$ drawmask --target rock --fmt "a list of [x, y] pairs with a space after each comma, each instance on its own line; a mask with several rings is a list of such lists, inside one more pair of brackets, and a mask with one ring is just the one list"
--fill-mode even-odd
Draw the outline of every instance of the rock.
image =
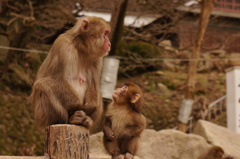
[[172, 71], [176, 71], [176, 65], [172, 63], [174, 62], [172, 62], [167, 60], [163, 60], [163, 65], [164, 69], [171, 70]]
[[207, 140], [207, 142], [213, 145], [219, 146], [223, 148], [225, 152], [225, 154], [234, 157], [234, 159], [240, 159], [240, 134], [238, 134], [226, 128], [212, 123], [204, 120], [199, 120], [196, 125], [193, 131], [193, 133], [199, 135], [203, 137]]
[[170, 92], [167, 86], [162, 83], [159, 83], [157, 84], [159, 92], [163, 95], [161, 96], [170, 96], [171, 93]]
[[153, 73], [158, 76], [163, 76], [164, 74], [165, 73], [161, 71], [157, 71]]
[[90, 159], [93, 159], [99, 157], [97, 158], [111, 159], [110, 155], [108, 155], [103, 145], [103, 132], [99, 132], [101, 133], [94, 134], [90, 136], [89, 146], [90, 148]]
[[145, 159], [197, 159], [197, 157], [199, 157], [201, 153], [205, 151], [205, 149], [209, 147], [209, 146], [205, 140], [201, 137], [194, 135], [190, 134], [186, 134], [176, 130], [170, 129], [168, 130], [163, 130], [156, 132], [158, 131], [152, 130], [145, 130], [142, 135], [141, 142], [138, 153], [137, 154], [140, 158]]
[[179, 54], [179, 51], [172, 46], [172, 44], [171, 40], [164, 40], [160, 42], [159, 41], [158, 46], [163, 47], [167, 54], [167, 52], [168, 52], [176, 54], [176, 55]]
[[[138, 150], [137, 155], [134, 159], [187, 159], [197, 159], [201, 154], [207, 150], [211, 146], [201, 137], [196, 135], [190, 134], [186, 134], [173, 129], [157, 131], [150, 129], [146, 129], [143, 133], [140, 141], [140, 145]], [[108, 155], [104, 148], [102, 140], [103, 133], [101, 132], [97, 134], [91, 135], [90, 140], [90, 159], [111, 159], [110, 155]]]
[[163, 46], [172, 47], [172, 44], [170, 40], [162, 40], [159, 44], [159, 46]]

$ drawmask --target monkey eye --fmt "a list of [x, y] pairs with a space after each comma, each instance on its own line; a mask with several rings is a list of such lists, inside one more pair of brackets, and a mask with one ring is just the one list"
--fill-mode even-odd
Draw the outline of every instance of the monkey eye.
[[126, 85], [125, 84], [122, 88], [123, 91], [127, 91], [128, 90], [128, 86]]

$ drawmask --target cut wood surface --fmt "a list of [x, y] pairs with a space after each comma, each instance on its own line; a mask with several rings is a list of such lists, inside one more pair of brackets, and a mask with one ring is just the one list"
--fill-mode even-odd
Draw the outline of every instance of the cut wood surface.
[[58, 125], [53, 125], [46, 128], [46, 153], [49, 155], [50, 159], [89, 159], [89, 130], [84, 127], [80, 126], [64, 124], [60, 124]]

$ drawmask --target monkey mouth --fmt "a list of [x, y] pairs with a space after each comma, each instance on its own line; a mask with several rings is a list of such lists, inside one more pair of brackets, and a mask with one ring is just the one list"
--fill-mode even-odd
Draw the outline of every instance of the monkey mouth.
[[117, 97], [119, 95], [115, 90], [112, 95], [112, 97]]

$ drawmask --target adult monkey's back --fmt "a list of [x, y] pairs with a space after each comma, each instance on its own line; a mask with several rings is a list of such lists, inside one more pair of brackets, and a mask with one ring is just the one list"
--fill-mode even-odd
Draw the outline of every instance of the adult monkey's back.
[[102, 108], [102, 102], [100, 90], [100, 79], [102, 67], [102, 62], [103, 56], [107, 54], [111, 45], [109, 41], [108, 36], [110, 29], [109, 25], [103, 19], [95, 17], [83, 17], [78, 20], [74, 27], [58, 37], [55, 41], [46, 58], [39, 69], [30, 99], [34, 107], [35, 113], [35, 118], [39, 126], [43, 127], [54, 124], [63, 124], [67, 123], [81, 125], [90, 128], [95, 120], [100, 116]]

